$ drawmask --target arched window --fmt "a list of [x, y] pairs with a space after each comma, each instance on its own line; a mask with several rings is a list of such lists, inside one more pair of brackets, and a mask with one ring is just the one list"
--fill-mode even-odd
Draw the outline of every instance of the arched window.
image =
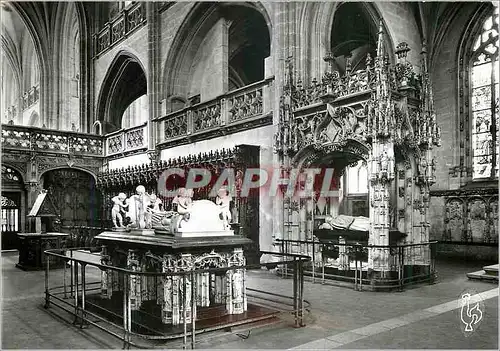
[[80, 66], [80, 38], [78, 29], [77, 29], [74, 36], [72, 49], [71, 51], [72, 55], [71, 59], [72, 71], [72, 97], [79, 97], [79, 88]]
[[472, 124], [471, 128], [473, 179], [493, 178], [498, 177], [499, 155], [500, 151], [499, 144], [499, 55], [498, 15], [499, 11], [498, 6], [495, 6], [493, 15], [489, 16], [485, 21], [480, 32], [475, 39], [470, 62], [470, 103], [472, 118]]
[[349, 167], [347, 170], [347, 194], [368, 194], [368, 170], [366, 164], [361, 161], [354, 167]]

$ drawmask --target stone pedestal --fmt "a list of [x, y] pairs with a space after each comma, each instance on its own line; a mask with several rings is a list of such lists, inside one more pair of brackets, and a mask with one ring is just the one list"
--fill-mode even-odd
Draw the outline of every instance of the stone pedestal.
[[[102, 262], [135, 271], [147, 271], [160, 273], [152, 276], [129, 275], [129, 285], [123, 287], [123, 275], [109, 270], [102, 273], [101, 289], [103, 298], [111, 299], [116, 292], [127, 289], [132, 310], [138, 310], [145, 301], [152, 301], [161, 307], [161, 319], [164, 324], [176, 325], [183, 324], [185, 315], [187, 324], [196, 316], [196, 308], [223, 305], [228, 315], [243, 314], [247, 309], [246, 287], [246, 270], [242, 269], [192, 274], [193, 270], [216, 268], [228, 268], [234, 266], [244, 266], [246, 262], [243, 246], [253, 243], [249, 239], [234, 235], [200, 237], [182, 237], [182, 235], [162, 235], [146, 236], [115, 232], [104, 232], [96, 237], [102, 244]], [[196, 302], [194, 311], [192, 307], [193, 288]], [[187, 273], [182, 275], [161, 275], [161, 273], [181, 273]]]

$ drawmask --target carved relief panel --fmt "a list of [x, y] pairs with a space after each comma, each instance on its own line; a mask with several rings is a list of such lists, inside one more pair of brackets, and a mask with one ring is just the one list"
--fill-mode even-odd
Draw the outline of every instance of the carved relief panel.
[[485, 237], [488, 233], [488, 226], [487, 209], [486, 202], [481, 198], [471, 198], [468, 203], [468, 212], [467, 235], [467, 241], [480, 242], [484, 242]]
[[449, 199], [446, 205], [445, 224], [445, 230], [443, 236], [443, 241], [466, 241], [466, 233], [464, 223], [464, 216], [465, 208], [464, 203], [461, 199], [453, 198]]
[[494, 197], [490, 199], [489, 204], [489, 216], [490, 222], [489, 235], [487, 238], [489, 242], [498, 242], [498, 232], [499, 214], [498, 201], [498, 197]]

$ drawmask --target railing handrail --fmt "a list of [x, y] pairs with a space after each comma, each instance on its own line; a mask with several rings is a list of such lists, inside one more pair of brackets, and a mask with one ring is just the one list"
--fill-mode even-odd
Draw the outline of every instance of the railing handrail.
[[250, 84], [230, 91], [224, 94], [223, 96], [225, 97], [229, 97], [233, 95], [236, 95], [240, 93], [248, 90], [252, 90], [257, 87], [265, 86], [269, 83], [274, 80], [274, 76], [272, 76], [256, 82]]
[[304, 240], [282, 239], [273, 239], [277, 242], [282, 242], [312, 244], [322, 244], [344, 246], [351, 246], [371, 248], [399, 248], [404, 247], [421, 246], [426, 245], [437, 244], [439, 241], [432, 241], [421, 243], [404, 244], [388, 245], [375, 245], [359, 243], [340, 243], [328, 240], [317, 241], [309, 240]]
[[224, 272], [230, 270], [236, 269], [265, 267], [271, 264], [289, 264], [297, 261], [298, 260], [305, 262], [310, 260], [309, 256], [302, 255], [262, 251], [262, 253], [270, 253], [282, 256], [289, 256], [295, 258], [292, 260], [268, 263], [250, 264], [239, 266], [233, 266], [218, 268], [195, 269], [176, 272], [157, 272], [137, 271], [119, 267], [111, 266], [64, 255], [58, 252], [90, 250], [93, 247], [75, 247], [77, 248], [54, 249], [45, 250], [44, 254], [48, 256], [52, 256], [86, 265], [94, 266], [102, 270], [109, 270], [116, 271], [133, 275], [150, 276], [160, 276], [164, 277], [169, 276], [181, 276], [189, 274]]

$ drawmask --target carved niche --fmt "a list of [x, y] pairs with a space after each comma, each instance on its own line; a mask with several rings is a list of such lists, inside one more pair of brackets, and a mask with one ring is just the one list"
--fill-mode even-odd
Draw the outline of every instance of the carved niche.
[[492, 242], [498, 242], [498, 228], [499, 218], [498, 197], [494, 197], [490, 199], [489, 204], [489, 213], [490, 221], [489, 236], [487, 237], [487, 241]]
[[464, 203], [461, 199], [453, 198], [448, 200], [446, 204], [445, 227], [443, 241], [466, 241], [466, 232], [464, 229], [464, 218], [465, 208]]
[[486, 203], [483, 198], [473, 197], [468, 202], [468, 210], [467, 241], [480, 242], [484, 242], [488, 234], [488, 228], [487, 207]]

